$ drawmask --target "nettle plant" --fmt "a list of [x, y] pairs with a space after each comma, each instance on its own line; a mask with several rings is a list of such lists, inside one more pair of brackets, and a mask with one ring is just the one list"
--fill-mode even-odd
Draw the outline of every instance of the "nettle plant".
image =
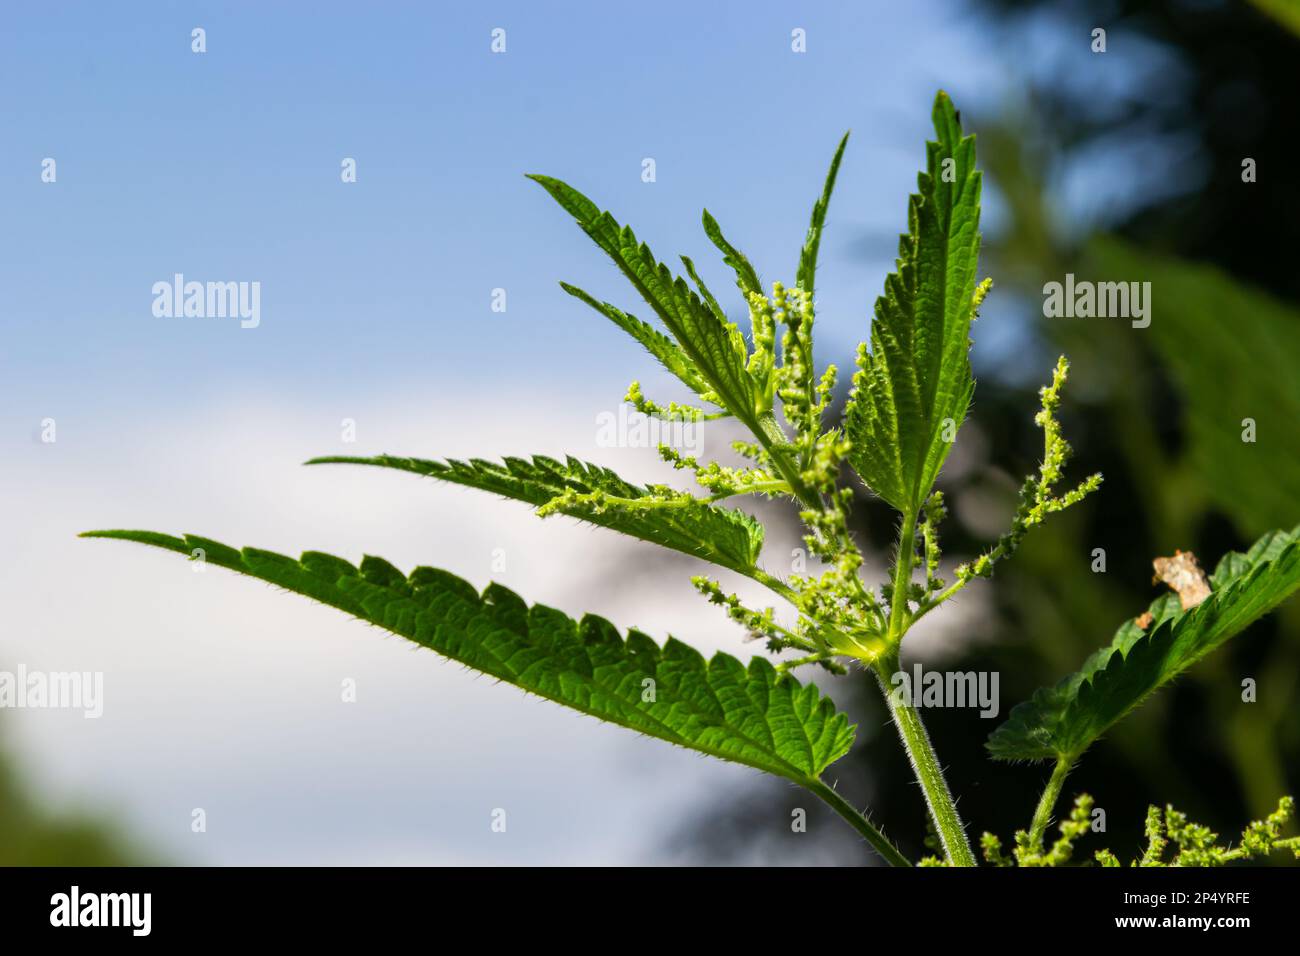
[[[748, 606], [710, 577], [693, 578], [698, 590], [781, 658], [754, 657], [747, 666], [724, 652], [708, 658], [670, 637], [662, 646], [636, 629], [624, 636], [600, 617], [571, 618], [492, 583], [482, 592], [447, 571], [423, 567], [405, 575], [381, 558], [365, 557], [359, 566], [317, 551], [295, 559], [254, 548], [238, 550], [206, 538], [119, 530], [88, 532], [88, 536], [134, 540], [191, 556], [311, 597], [531, 693], [628, 729], [790, 780], [827, 802], [891, 865], [910, 863], [878, 827], [827, 782], [827, 770], [853, 747], [855, 727], [814, 684], [801, 684], [790, 672], [814, 664], [836, 675], [862, 668], [875, 676], [921, 786], [942, 854], [920, 862], [968, 866], [977, 861], [914, 699], [898, 690], [900, 651], [912, 626], [1012, 555], [1027, 532], [1099, 487], [1100, 474], [1057, 493], [1071, 452], [1055, 417], [1069, 365], [1059, 360], [1035, 420], [1045, 436], [1042, 467], [1025, 481], [1008, 531], [985, 553], [956, 567], [951, 584], [940, 577], [939, 527], [946, 510], [935, 483], [972, 400], [969, 329], [992, 283], [977, 280], [981, 180], [973, 136], [964, 136], [953, 103], [940, 91], [932, 110], [936, 135], [910, 201], [896, 266], [876, 303], [869, 345], [861, 346], [843, 421], [826, 424], [838, 373], [833, 365], [818, 374], [813, 359], [814, 281], [821, 234], [847, 137], [838, 146], [804, 241], [793, 285], [765, 286], [706, 210], [703, 229], [733, 271], [750, 318], [748, 337], [731, 321], [688, 257], [681, 258], [689, 282], [658, 261], [633, 232], [563, 181], [532, 175], [626, 276], [669, 334], [566, 283], [563, 288], [626, 331], [699, 399], [700, 406], [655, 404], [634, 383], [626, 399], [643, 414], [681, 423], [733, 418], [751, 437], [733, 445], [744, 467], [702, 461], [662, 446], [661, 455], [678, 469], [693, 473], [704, 494], [627, 482], [603, 467], [574, 460], [437, 461], [395, 457], [325, 457], [309, 462], [375, 465], [481, 489], [670, 548], [761, 583], [794, 612]], [[1300, 585], [1300, 530], [1267, 534], [1246, 554], [1227, 554], [1209, 579], [1210, 597], [1186, 609], [1174, 593], [1162, 596], [1071, 676], [1015, 708], [987, 745], [998, 760], [1053, 762], [1053, 771], [1028, 829], [1017, 834], [1011, 857], [986, 833], [982, 855], [993, 864], [1058, 865], [1070, 862], [1073, 843], [1090, 825], [1091, 798], [1080, 796], [1051, 847], [1044, 841], [1066, 774], [1089, 746], [1144, 698], [1283, 601]], [[1258, 857], [1280, 848], [1300, 852], [1300, 838], [1281, 836], [1293, 807], [1285, 798], [1275, 814], [1248, 827], [1235, 848], [1171, 809], [1149, 811], [1143, 864], [1209, 864]], [[780, 577], [758, 566], [764, 528], [750, 515], [720, 503], [752, 495], [795, 505], [821, 573]], [[900, 517], [889, 579], [873, 589], [862, 577], [863, 553], [849, 529], [855, 488], [846, 466]], [[1098, 862], [1119, 862], [1101, 850]]]

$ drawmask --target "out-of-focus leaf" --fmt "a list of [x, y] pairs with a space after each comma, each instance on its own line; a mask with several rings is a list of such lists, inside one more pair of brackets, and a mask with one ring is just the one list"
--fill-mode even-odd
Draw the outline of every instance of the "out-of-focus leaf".
[[[1219, 508], [1232, 517], [1243, 535], [1255, 536], [1267, 528], [1290, 525], [1300, 501], [1300, 378], [1294, 368], [1300, 353], [1300, 309], [1236, 280], [1216, 268], [1149, 254], [1126, 242], [1107, 238], [1089, 248], [1095, 272], [1113, 280], [1151, 281], [1151, 324], [1145, 329], [1133, 329], [1133, 335], [1148, 335], [1168, 366], [1182, 392], [1191, 466]], [[1253, 441], [1242, 440], [1250, 422], [1254, 423]]]

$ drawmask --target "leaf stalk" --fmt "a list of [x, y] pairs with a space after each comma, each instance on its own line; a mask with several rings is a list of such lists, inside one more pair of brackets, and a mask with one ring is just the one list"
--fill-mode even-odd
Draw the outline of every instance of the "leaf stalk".
[[891, 866], [910, 867], [911, 863], [872, 823], [847, 800], [821, 779], [813, 778], [802, 782], [803, 786], [824, 801], [860, 833], [881, 856]]
[[1057, 761], [1039, 800], [1030, 828], [1030, 837], [1031, 845], [1041, 851], [1043, 838], [1052, 818], [1052, 814], [1065, 780], [1072, 768], [1073, 760], [1061, 756]]

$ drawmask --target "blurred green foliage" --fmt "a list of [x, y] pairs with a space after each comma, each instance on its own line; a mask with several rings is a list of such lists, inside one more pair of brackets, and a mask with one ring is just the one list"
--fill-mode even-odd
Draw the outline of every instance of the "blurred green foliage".
[[[1191, 263], [1151, 253], [1130, 242], [1105, 237], [1089, 248], [1087, 257], [1096, 275], [1140, 277], [1158, 291], [1161, 321], [1152, 323], [1149, 331], [1162, 362], [1177, 385], [1182, 407], [1182, 428], [1187, 440], [1180, 455], [1160, 455], [1158, 469], [1186, 494], [1202, 493], [1208, 499], [1182, 503], [1183, 511], [1210, 505], [1229, 515], [1242, 537], [1255, 536], [1272, 527], [1293, 525], [1300, 510], [1300, 379], [1294, 368], [1300, 353], [1300, 310], [1209, 265]], [[1242, 441], [1248, 420], [1255, 425], [1254, 442]]]
[[47, 802], [31, 791], [20, 777], [9, 756], [0, 750], [0, 866], [88, 866], [131, 865], [145, 862], [139, 850], [129, 845], [121, 835], [121, 828], [108, 819], [77, 812], [57, 813], [49, 811]]

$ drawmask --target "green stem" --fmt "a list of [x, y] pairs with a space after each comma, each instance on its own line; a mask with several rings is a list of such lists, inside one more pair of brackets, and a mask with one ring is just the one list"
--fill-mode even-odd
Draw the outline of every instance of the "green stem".
[[954, 866], [977, 866], [976, 861], [941, 768], [918, 712], [910, 700], [895, 692], [891, 679], [900, 667], [897, 648], [893, 647], [874, 661], [873, 667], [903, 743], [925, 796], [934, 823], [949, 863]]
[[832, 658], [829, 658], [825, 651], [819, 651], [804, 657], [784, 661], [776, 665], [777, 672], [781, 674], [787, 674], [792, 672], [795, 668], [810, 664], [826, 662], [832, 662]]
[[762, 482], [756, 482], [744, 487], [740, 490], [720, 492], [710, 496], [706, 499], [709, 503], [723, 501], [735, 497], [745, 496], [753, 494], [793, 494], [793, 490], [784, 479]]
[[[759, 568], [752, 568], [742, 572], [751, 579], [763, 585], [776, 594], [782, 597], [803, 614], [799, 594], [779, 578]], [[826, 631], [841, 639], [839, 647], [850, 647], [856, 643], [855, 639], [841, 629], [824, 625]], [[817, 649], [824, 654], [831, 651], [824, 638], [818, 634], [814, 636], [818, 645]]]
[[787, 584], [779, 578], [760, 568], [746, 569], [744, 573], [749, 577], [790, 602], [793, 606], [798, 607], [798, 594]]
[[896, 646], [901, 640], [907, 622], [908, 596], [910, 590], [912, 566], [915, 553], [915, 532], [917, 521], [917, 513], [913, 510], [905, 514], [899, 537], [890, 605], [890, 614], [888, 634], [891, 644]]
[[800, 782], [804, 787], [824, 801], [859, 832], [891, 866], [911, 867], [910, 861], [846, 799], [820, 779], [812, 778]]
[[1031, 845], [1041, 851], [1044, 834], [1051, 821], [1052, 815], [1065, 779], [1072, 766], [1072, 761], [1063, 757], [1058, 760], [1044, 789], [1034, 815], [1030, 830]]
[[971, 579], [967, 578], [958, 580], [936, 595], [928, 599], [911, 618], [909, 623], [914, 624], [932, 610], [949, 600], [965, 587]]
[[788, 438], [773, 414], [769, 413], [762, 417], [757, 428], [749, 428], [768, 455], [779, 473], [789, 486], [795, 497], [807, 508], [813, 510], [823, 510], [826, 505], [820, 494], [803, 481], [798, 461], [792, 461], [788, 456]]

